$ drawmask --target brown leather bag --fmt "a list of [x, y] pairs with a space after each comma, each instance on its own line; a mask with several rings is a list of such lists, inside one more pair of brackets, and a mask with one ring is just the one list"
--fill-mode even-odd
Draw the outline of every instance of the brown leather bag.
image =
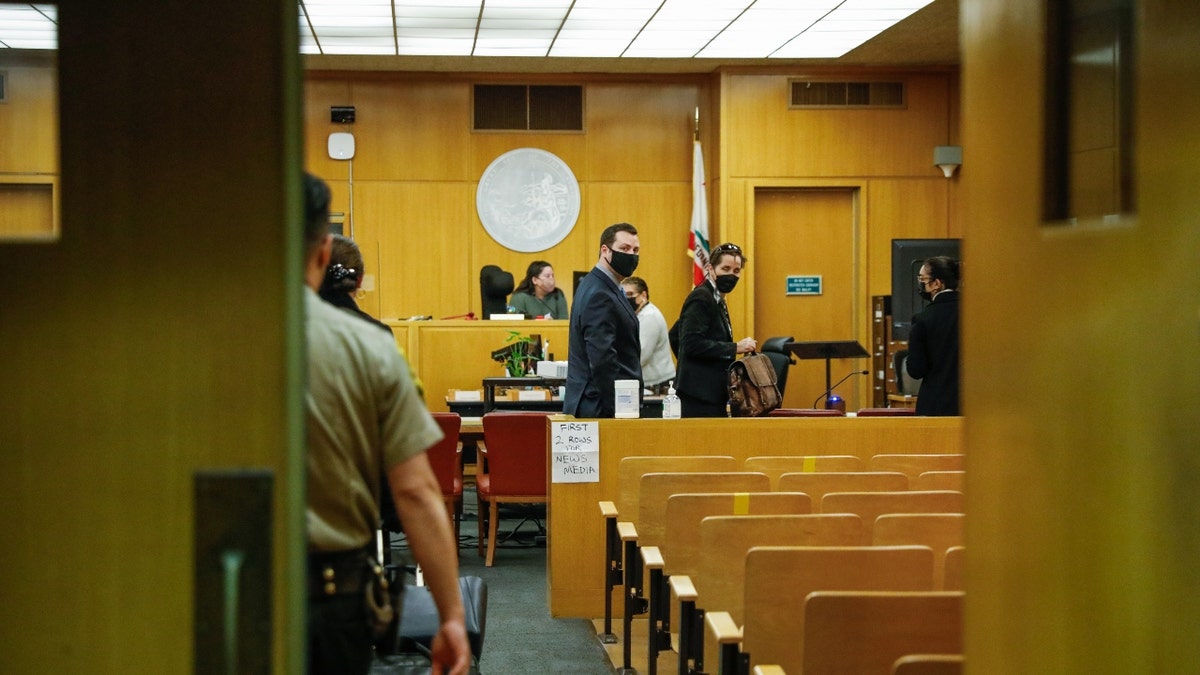
[[752, 352], [730, 365], [728, 373], [730, 408], [731, 415], [735, 417], [752, 416], [762, 416], [781, 406], [781, 395], [777, 386], [776, 373], [770, 359], [765, 355]]

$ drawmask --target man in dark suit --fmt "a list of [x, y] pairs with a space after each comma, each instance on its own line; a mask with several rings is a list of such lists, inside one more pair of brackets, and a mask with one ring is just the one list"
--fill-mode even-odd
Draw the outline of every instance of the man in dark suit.
[[959, 304], [960, 262], [943, 255], [926, 259], [919, 272], [918, 281], [922, 297], [932, 300], [931, 304], [914, 317], [909, 338], [909, 352], [905, 368], [911, 377], [922, 379], [916, 405], [916, 414], [928, 416], [960, 416], [959, 395]]
[[725, 242], [710, 252], [704, 280], [686, 298], [676, 325], [678, 362], [676, 388], [680, 397], [683, 417], [725, 417], [728, 397], [728, 369], [738, 355], [753, 352], [757, 346], [755, 338], [747, 337], [735, 342], [725, 299], [737, 284], [747, 259], [741, 248], [735, 244]]
[[633, 273], [637, 266], [640, 247], [636, 228], [627, 222], [610, 225], [601, 235], [598, 261], [594, 268], [580, 282], [573, 299], [570, 316], [567, 379], [563, 412], [579, 418], [612, 418], [615, 412], [615, 381], [626, 379], [641, 381], [639, 323], [635, 312], [619, 283]]

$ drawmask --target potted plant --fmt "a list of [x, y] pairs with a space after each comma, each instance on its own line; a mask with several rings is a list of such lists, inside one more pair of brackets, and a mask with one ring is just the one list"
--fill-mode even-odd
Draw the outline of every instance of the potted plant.
[[503, 352], [502, 360], [508, 377], [521, 377], [531, 374], [536, 367], [538, 356], [535, 352], [537, 343], [529, 336], [522, 335], [517, 331], [509, 331], [509, 335], [505, 342], [509, 345]]

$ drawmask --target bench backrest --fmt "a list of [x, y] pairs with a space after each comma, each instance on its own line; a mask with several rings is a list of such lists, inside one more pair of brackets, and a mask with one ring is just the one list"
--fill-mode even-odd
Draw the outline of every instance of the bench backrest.
[[963, 491], [965, 484], [965, 471], [925, 471], [910, 481], [910, 489], [917, 490], [950, 490]]
[[781, 665], [787, 673], [799, 672], [808, 645], [805, 641], [805, 601], [812, 592], [831, 590], [858, 591], [932, 591], [933, 552], [925, 547], [854, 547], [777, 547], [755, 548], [747, 554], [745, 592], [746, 617], [743, 626], [743, 651], [749, 653], [752, 663], [772, 663]]
[[744, 619], [744, 590], [747, 573], [745, 564], [748, 552], [756, 546], [856, 546], [861, 540], [862, 519], [850, 514], [832, 515], [767, 516], [728, 516], [706, 517], [701, 523], [701, 552], [700, 563], [692, 580], [698, 594], [697, 606], [708, 611], [727, 611], [739, 625]]
[[811, 500], [808, 495], [796, 492], [758, 492], [754, 493], [688, 493], [672, 495], [667, 501], [666, 521], [669, 525], [662, 548], [666, 574], [671, 575], [683, 574], [694, 575], [702, 558], [705, 554], [701, 544], [700, 526], [703, 519], [712, 516], [757, 515], [796, 515], [812, 513]]
[[781, 476], [778, 489], [782, 491], [803, 492], [810, 495], [815, 505], [819, 505], [825, 494], [835, 492], [888, 492], [907, 491], [909, 487], [909, 479], [904, 474], [896, 472], [825, 472], [823, 473], [788, 473]]
[[928, 471], [961, 471], [965, 469], [965, 454], [879, 454], [874, 456], [868, 461], [867, 470], [872, 471], [896, 471], [907, 474], [911, 480]]
[[666, 512], [668, 499], [675, 494], [705, 492], [763, 492], [770, 491], [769, 479], [764, 474], [752, 472], [697, 472], [693, 473], [649, 473], [642, 476], [640, 483], [639, 508], [637, 522], [638, 546], [661, 546], [665, 540], [667, 527]]
[[944, 567], [947, 550], [952, 547], [964, 545], [965, 532], [965, 518], [964, 514], [938, 513], [922, 514], [904, 513], [902, 514], [885, 514], [877, 517], [873, 529], [873, 546], [884, 546], [916, 545], [929, 547], [934, 553], [934, 590], [944, 589]]
[[949, 548], [945, 557], [943, 586], [944, 590], [959, 591], [965, 591], [965, 547], [961, 546]]
[[861, 543], [869, 546], [873, 540], [873, 529], [875, 521], [880, 515], [895, 513], [963, 513], [965, 505], [963, 493], [954, 491], [908, 491], [904, 492], [839, 492], [825, 494], [820, 503], [820, 513], [851, 513], [859, 515], [863, 519], [864, 539]]
[[850, 592], [828, 591], [811, 594], [805, 605], [803, 669], [795, 671], [823, 675], [859, 675], [863, 673], [890, 673], [897, 659], [910, 654], [962, 654], [963, 593], [959, 592]]
[[618, 465], [617, 496], [615, 502], [619, 520], [633, 521], [638, 517], [640, 480], [645, 473], [680, 471], [694, 472], [699, 471], [713, 472], [740, 470], [737, 461], [731, 456], [633, 456], [623, 458]]
[[807, 456], [755, 456], [747, 458], [744, 464], [744, 470], [766, 473], [772, 481], [773, 489], [778, 489], [779, 477], [786, 473], [841, 472], [858, 472], [866, 470], [862, 459], [853, 455], [811, 455]]

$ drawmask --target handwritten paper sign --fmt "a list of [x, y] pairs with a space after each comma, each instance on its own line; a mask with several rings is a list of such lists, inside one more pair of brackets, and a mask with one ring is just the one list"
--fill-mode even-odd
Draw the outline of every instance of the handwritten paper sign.
[[553, 421], [551, 433], [551, 482], [556, 483], [578, 483], [599, 482], [599, 426], [597, 421]]

